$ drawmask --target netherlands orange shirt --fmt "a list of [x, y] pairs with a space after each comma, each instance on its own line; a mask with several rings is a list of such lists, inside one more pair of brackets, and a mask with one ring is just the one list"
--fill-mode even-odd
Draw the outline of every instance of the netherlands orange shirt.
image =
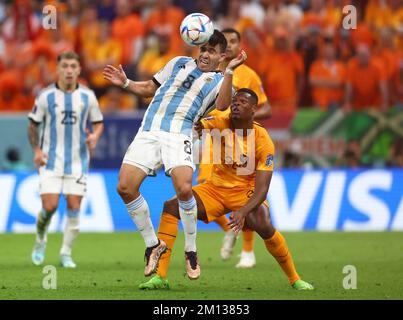
[[293, 110], [296, 106], [298, 90], [297, 85], [297, 76], [303, 74], [304, 66], [302, 58], [297, 52], [278, 52], [274, 51], [273, 53], [267, 55], [262, 61], [262, 66], [261, 70], [265, 73], [264, 83], [264, 87], [270, 94], [270, 101], [272, 105], [280, 104], [289, 110]]
[[146, 33], [153, 31], [157, 33], [168, 33], [170, 36], [170, 46], [175, 53], [175, 54], [179, 54], [182, 50], [184, 44], [181, 38], [179, 30], [180, 29], [180, 25], [185, 16], [185, 15], [182, 9], [177, 7], [171, 6], [166, 10], [162, 11], [158, 10], [151, 11], [150, 15], [145, 23], [145, 29]]
[[337, 88], [317, 87], [312, 87], [312, 95], [314, 100], [316, 104], [323, 109], [327, 109], [327, 108], [331, 102], [336, 102], [340, 103], [344, 96], [344, 86], [346, 75], [346, 69], [343, 63], [336, 61], [330, 65], [328, 65], [322, 60], [316, 60], [312, 65], [310, 71], [310, 80], [314, 79], [332, 81], [336, 81], [341, 85]]
[[[209, 117], [202, 120], [203, 127], [206, 129], [218, 129], [222, 134], [220, 144], [220, 164], [213, 164], [213, 171], [211, 176], [208, 180], [214, 185], [227, 188], [242, 187], [254, 187], [255, 181], [256, 171], [273, 171], [274, 165], [274, 161], [275, 147], [266, 129], [256, 123], [253, 124], [253, 132], [250, 132], [248, 136], [237, 135], [236, 131], [231, 128], [231, 123], [228, 115], [223, 117]], [[236, 148], [234, 143], [238, 143], [240, 152], [235, 152]], [[226, 129], [227, 135], [223, 134]], [[239, 153], [239, 156], [235, 155]]]
[[137, 14], [132, 14], [125, 17], [115, 19], [112, 24], [112, 37], [121, 43], [122, 49], [121, 64], [127, 64], [131, 62], [131, 58], [133, 55], [133, 41], [137, 38], [143, 37], [144, 33], [144, 28], [143, 24], [141, 20]]
[[353, 95], [352, 104], [354, 110], [361, 110], [367, 107], [377, 107], [381, 105], [380, 81], [385, 81], [387, 77], [386, 70], [383, 69], [375, 59], [372, 59], [367, 67], [360, 67], [356, 58], [352, 58], [349, 62], [347, 68], [347, 83], [351, 84], [353, 88]]
[[[254, 70], [247, 66], [243, 64], [234, 70], [233, 79], [233, 86], [235, 90], [242, 88], [247, 88], [253, 90], [257, 94], [258, 98], [258, 105], [261, 105], [267, 102], [268, 99], [264, 91], [262, 82], [261, 80]], [[222, 116], [230, 114], [230, 108], [228, 108], [224, 111], [220, 111], [215, 109], [208, 114], [214, 116]]]

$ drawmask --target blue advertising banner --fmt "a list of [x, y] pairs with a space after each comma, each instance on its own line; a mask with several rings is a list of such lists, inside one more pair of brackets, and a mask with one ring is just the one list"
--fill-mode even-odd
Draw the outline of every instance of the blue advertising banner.
[[[280, 170], [274, 173], [268, 196], [273, 221], [276, 227], [284, 231], [295, 231], [306, 230], [329, 231], [341, 230], [352, 231], [370, 231], [403, 230], [403, 169], [390, 170], [314, 170], [310, 171], [298, 170]], [[118, 170], [104, 170], [102, 171], [92, 171], [88, 180], [88, 193], [82, 204], [80, 220], [81, 230], [91, 232], [108, 232], [130, 230], [136, 230], [133, 223], [116, 191], [118, 176]], [[2, 172], [0, 176], [0, 232], [34, 232], [36, 216], [41, 207], [38, 191], [38, 177], [36, 172], [18, 173], [10, 173]], [[150, 207], [153, 224], [157, 229], [164, 201], [172, 197], [174, 193], [171, 180], [160, 171], [156, 177], [146, 179], [141, 190]], [[64, 221], [65, 201], [61, 198], [59, 210], [55, 215], [50, 226], [50, 231], [61, 231]], [[199, 221], [198, 230], [220, 230], [215, 223], [207, 225]]]
[[123, 157], [128, 147], [129, 146], [141, 125], [142, 117], [125, 117], [121, 115], [117, 116], [109, 115], [104, 120], [104, 131], [91, 158], [91, 167], [96, 168], [111, 169], [120, 167]]

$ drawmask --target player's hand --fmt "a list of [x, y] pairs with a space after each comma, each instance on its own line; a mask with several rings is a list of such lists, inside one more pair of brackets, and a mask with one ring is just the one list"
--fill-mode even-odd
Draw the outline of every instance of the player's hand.
[[94, 150], [96, 146], [98, 140], [96, 134], [95, 134], [91, 132], [87, 129], [86, 130], [86, 143], [90, 151]]
[[119, 68], [115, 68], [115, 67], [111, 65], [108, 65], [104, 68], [103, 73], [103, 77], [107, 80], [114, 84], [114, 85], [122, 87], [125, 82], [126, 82], [127, 78], [127, 77], [123, 69], [121, 64], [120, 63]]
[[235, 58], [230, 61], [227, 67], [227, 69], [231, 69], [232, 70], [236, 69], [239, 65], [243, 64], [244, 60], [245, 62], [247, 58], [247, 55], [245, 51], [243, 50], [241, 50], [240, 54]]
[[33, 162], [34, 160], [35, 167], [39, 168], [40, 167], [47, 164], [48, 155], [41, 150], [42, 149], [36, 149], [34, 153], [34, 157]]
[[234, 232], [237, 235], [242, 229], [244, 225], [245, 219], [245, 214], [241, 211], [234, 211], [236, 212], [232, 212], [230, 216], [230, 221], [228, 224]]
[[197, 133], [199, 139], [202, 135], [202, 131], [204, 128], [201, 122], [202, 121], [197, 121], [194, 125], [194, 129]]

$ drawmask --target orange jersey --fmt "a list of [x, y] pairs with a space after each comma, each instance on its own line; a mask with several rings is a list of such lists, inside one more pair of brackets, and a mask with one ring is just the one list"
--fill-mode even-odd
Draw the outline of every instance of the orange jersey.
[[[258, 98], [258, 105], [261, 105], [267, 102], [267, 97], [264, 91], [261, 79], [254, 70], [247, 66], [243, 64], [234, 70], [233, 79], [233, 86], [236, 90], [242, 88], [247, 88], [253, 90], [257, 94]], [[200, 164], [199, 169], [199, 173], [197, 179], [198, 182], [204, 181], [211, 176], [212, 168], [212, 164]], [[227, 116], [230, 114], [230, 110], [229, 106], [226, 110], [222, 111], [215, 109], [209, 113], [210, 116], [221, 117]]]
[[367, 67], [360, 67], [356, 58], [352, 58], [348, 63], [347, 70], [347, 83], [351, 84], [353, 88], [353, 104], [354, 110], [361, 110], [367, 107], [373, 107], [381, 105], [381, 94], [379, 86], [380, 82], [387, 79], [386, 72], [374, 57], [372, 59]]
[[265, 74], [264, 83], [265, 89], [270, 92], [270, 101], [274, 110], [291, 111], [295, 110], [297, 102], [298, 89], [297, 76], [301, 76], [304, 71], [304, 64], [301, 55], [296, 52], [277, 52], [275, 51], [267, 55], [266, 59], [262, 59], [262, 64], [261, 71]]
[[[226, 188], [243, 187], [254, 187], [255, 181], [256, 171], [260, 170], [269, 171], [273, 171], [274, 163], [274, 154], [275, 150], [274, 145], [270, 137], [265, 128], [256, 123], [253, 124], [254, 133], [254, 142], [247, 141], [253, 136], [244, 136], [242, 140], [242, 149], [238, 148], [242, 155], [238, 157], [235, 153], [237, 148], [233, 147], [231, 152], [226, 152], [226, 148], [234, 146], [235, 142], [240, 143], [240, 138], [236, 138], [235, 131], [231, 129], [231, 123], [228, 115], [223, 117], [209, 117], [201, 121], [205, 129], [217, 129], [221, 132], [226, 129], [229, 134], [230, 139], [221, 136], [220, 147], [220, 164], [213, 164], [212, 176], [208, 179], [213, 185]], [[248, 143], [251, 148], [248, 150]], [[254, 160], [254, 163], [250, 163]]]
[[[262, 82], [260, 78], [253, 69], [243, 64], [234, 70], [233, 79], [233, 87], [237, 90], [241, 88], [247, 88], [253, 90], [257, 94], [258, 98], [258, 105], [261, 105], [267, 102], [267, 97], [264, 91]], [[216, 109], [209, 113], [209, 115], [214, 116], [224, 116], [230, 114], [230, 108], [228, 108], [224, 111], [220, 111]]]
[[336, 61], [330, 65], [326, 64], [323, 60], [316, 60], [312, 65], [310, 71], [310, 80], [318, 80], [333, 81], [338, 83], [341, 85], [337, 88], [332, 88], [320, 86], [314, 86], [312, 89], [312, 94], [314, 101], [321, 109], [326, 110], [330, 103], [334, 102], [341, 103], [344, 96], [344, 86], [346, 75], [346, 69], [343, 63]]

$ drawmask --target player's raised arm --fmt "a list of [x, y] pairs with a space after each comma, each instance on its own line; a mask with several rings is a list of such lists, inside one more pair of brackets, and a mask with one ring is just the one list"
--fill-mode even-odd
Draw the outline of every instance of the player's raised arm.
[[104, 78], [111, 82], [113, 85], [119, 86], [132, 92], [136, 95], [145, 98], [152, 97], [155, 93], [158, 88], [157, 84], [153, 80], [143, 81], [132, 81], [128, 79], [121, 65], [117, 68], [111, 65], [107, 65], [103, 70], [103, 74]]
[[233, 73], [236, 68], [244, 62], [247, 58], [246, 52], [242, 50], [240, 54], [237, 57], [230, 61], [224, 73], [224, 79], [220, 89], [219, 94], [216, 101], [216, 109], [222, 111], [228, 108], [231, 102], [232, 92], [232, 83]]

